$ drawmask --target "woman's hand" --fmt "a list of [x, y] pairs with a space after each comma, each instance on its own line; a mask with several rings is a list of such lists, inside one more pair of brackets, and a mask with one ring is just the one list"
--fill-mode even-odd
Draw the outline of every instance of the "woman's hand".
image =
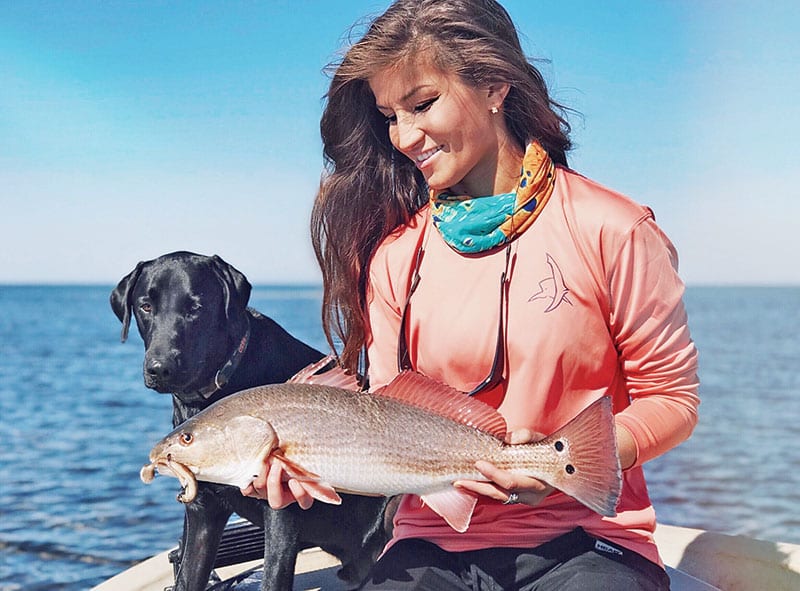
[[[533, 506], [537, 505], [555, 489], [541, 480], [499, 469], [488, 461], [478, 461], [475, 466], [481, 474], [487, 478], [488, 482], [482, 481], [467, 480], [455, 481], [454, 486], [474, 493], [492, 498], [500, 502], [509, 504], [521, 503]], [[525, 429], [521, 429], [508, 434], [507, 443], [515, 445], [534, 442], [544, 438], [542, 434]]]
[[302, 509], [308, 509], [312, 505], [314, 500], [308, 488], [307, 484], [291, 477], [287, 474], [281, 461], [274, 458], [269, 462], [264, 464], [262, 471], [253, 482], [241, 491], [243, 495], [267, 500], [272, 509], [281, 509], [296, 501]]

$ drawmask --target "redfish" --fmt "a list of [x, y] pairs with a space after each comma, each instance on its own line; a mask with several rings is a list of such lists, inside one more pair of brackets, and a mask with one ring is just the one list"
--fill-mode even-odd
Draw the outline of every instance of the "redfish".
[[505, 444], [506, 422], [495, 409], [456, 390], [413, 372], [403, 372], [388, 385], [371, 394], [319, 383], [290, 382], [252, 388], [226, 397], [186, 421], [156, 444], [150, 453], [150, 463], [141, 469], [141, 479], [150, 482], [156, 471], [178, 477], [185, 489], [178, 499], [188, 503], [195, 497], [197, 480], [246, 487], [272, 458], [281, 460], [290, 476], [319, 485], [313, 494], [319, 500], [331, 503], [341, 502], [335, 491], [371, 495], [416, 494], [455, 530], [466, 532], [477, 500], [475, 496], [452, 485], [457, 480], [486, 480], [475, 468], [476, 460], [486, 460], [505, 470], [538, 478], [604, 516], [614, 516], [621, 488], [621, 477], [610, 398], [601, 397], [555, 433], [539, 441], [520, 445]]

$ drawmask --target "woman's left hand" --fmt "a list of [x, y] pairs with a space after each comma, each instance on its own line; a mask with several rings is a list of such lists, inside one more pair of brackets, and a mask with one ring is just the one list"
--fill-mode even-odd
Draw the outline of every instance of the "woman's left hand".
[[[455, 482], [454, 486], [474, 493], [492, 498], [502, 503], [520, 503], [536, 507], [555, 488], [540, 480], [500, 469], [489, 462], [483, 461], [477, 461], [476, 468], [488, 481], [461, 480]], [[544, 435], [525, 429], [521, 429], [508, 434], [507, 443], [514, 444], [530, 443], [542, 439]]]

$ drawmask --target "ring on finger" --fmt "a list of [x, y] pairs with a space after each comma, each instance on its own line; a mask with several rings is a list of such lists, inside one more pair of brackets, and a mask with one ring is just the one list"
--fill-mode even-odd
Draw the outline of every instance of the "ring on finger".
[[503, 502], [504, 505], [508, 505], [517, 504], [520, 502], [519, 499], [519, 494], [515, 492], [510, 492], [507, 499]]

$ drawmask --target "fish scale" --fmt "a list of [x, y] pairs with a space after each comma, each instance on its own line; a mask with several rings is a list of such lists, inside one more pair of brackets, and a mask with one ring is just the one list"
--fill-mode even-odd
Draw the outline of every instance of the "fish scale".
[[[313, 391], [301, 394], [295, 391], [293, 404], [270, 411], [270, 422], [277, 433], [288, 457], [315, 473], [335, 473], [332, 484], [347, 490], [365, 489], [391, 495], [406, 492], [410, 487], [418, 494], [447, 485], [431, 480], [431, 476], [447, 474], [452, 479], [481, 477], [474, 466], [476, 459], [485, 458], [490, 451], [502, 447], [498, 440], [479, 431], [440, 417], [427, 415], [423, 410], [388, 399], [381, 399], [365, 394], [354, 394], [358, 405], [341, 404], [346, 398], [339, 392], [325, 392]], [[375, 425], [389, 423], [406, 426], [389, 433], [376, 432]], [[445, 444], [455, 437], [465, 442], [465, 447], [452, 448]], [[375, 469], [375, 465], [392, 466], [392, 471]], [[313, 437], [313, 433], [325, 433], [324, 437]], [[355, 461], [369, 457], [370, 463]], [[331, 431], [330, 424], [335, 424], [337, 428]], [[373, 417], [365, 422], [364, 417]]]

